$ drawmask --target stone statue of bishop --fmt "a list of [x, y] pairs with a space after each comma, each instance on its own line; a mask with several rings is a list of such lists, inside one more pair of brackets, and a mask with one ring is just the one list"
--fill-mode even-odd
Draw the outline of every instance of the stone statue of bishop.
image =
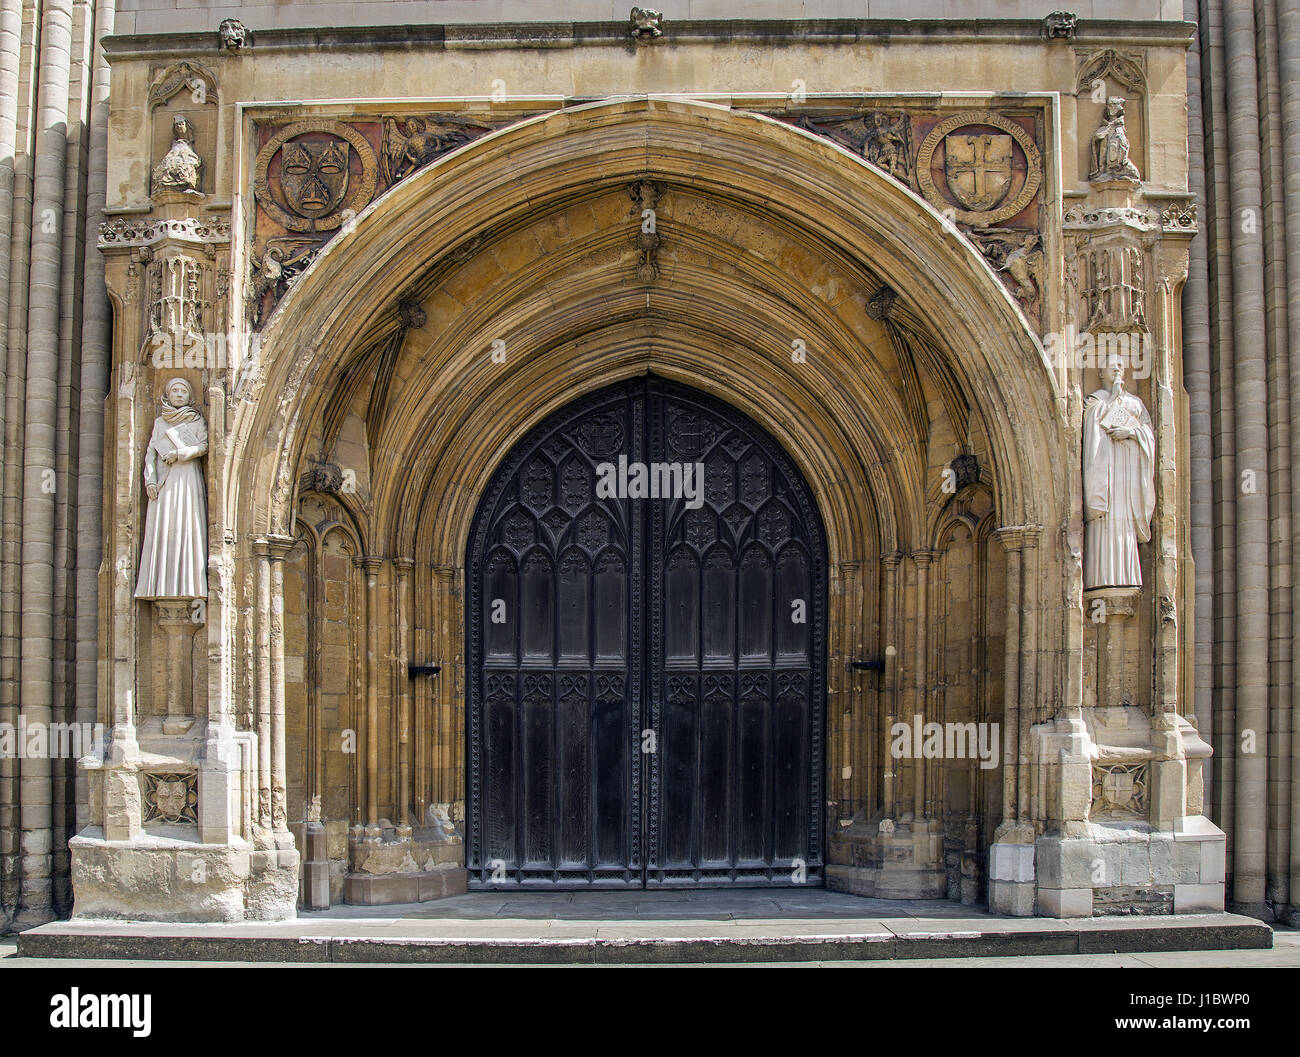
[[1085, 527], [1084, 588], [1142, 585], [1138, 545], [1150, 540], [1150, 526], [1155, 504], [1154, 472], [1155, 460], [1155, 436], [1149, 414], [1139, 398], [1125, 391], [1123, 363], [1113, 359], [1102, 370], [1102, 379], [1110, 388], [1098, 390], [1089, 397], [1083, 413], [1083, 474]]

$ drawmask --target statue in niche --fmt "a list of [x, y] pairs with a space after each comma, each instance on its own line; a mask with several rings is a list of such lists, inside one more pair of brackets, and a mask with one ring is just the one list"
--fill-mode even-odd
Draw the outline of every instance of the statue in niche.
[[1125, 391], [1123, 363], [1112, 358], [1102, 370], [1103, 381], [1110, 386], [1089, 396], [1083, 414], [1083, 472], [1085, 527], [1084, 588], [1142, 586], [1138, 544], [1148, 542], [1155, 501], [1154, 473], [1155, 440], [1151, 419], [1141, 399]]
[[1124, 108], [1125, 98], [1115, 96], [1107, 99], [1103, 113], [1102, 123], [1093, 135], [1091, 144], [1092, 162], [1089, 181], [1120, 180], [1140, 180], [1139, 171], [1129, 157], [1130, 147], [1125, 125]]
[[177, 377], [166, 384], [160, 415], [156, 417], [144, 464], [144, 483], [149, 497], [139, 575], [134, 597], [142, 599], [206, 598], [207, 523], [205, 485], [200, 459], [206, 454], [208, 438], [205, 420], [194, 406], [193, 388], [187, 380]]
[[193, 131], [185, 117], [178, 114], [173, 121], [173, 142], [166, 154], [153, 170], [154, 191], [167, 190], [186, 192], [198, 192], [202, 161], [193, 148]]

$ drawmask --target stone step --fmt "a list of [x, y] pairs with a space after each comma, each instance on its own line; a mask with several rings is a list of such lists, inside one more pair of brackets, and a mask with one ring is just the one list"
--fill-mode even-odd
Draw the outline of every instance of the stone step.
[[1161, 951], [1271, 949], [1273, 930], [1261, 921], [1229, 913], [1171, 917], [1096, 918], [1087, 920], [914, 918], [847, 922], [804, 919], [725, 921], [617, 921], [328, 918], [275, 924], [181, 925], [110, 922], [54, 922], [22, 933], [17, 940], [20, 957], [322, 963], [588, 963], [601, 964], [882, 960], [970, 957], [1131, 953]]

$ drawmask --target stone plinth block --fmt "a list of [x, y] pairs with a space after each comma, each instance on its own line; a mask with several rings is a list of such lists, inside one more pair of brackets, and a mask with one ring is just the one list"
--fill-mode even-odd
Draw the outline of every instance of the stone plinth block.
[[70, 840], [75, 903], [73, 918], [185, 922], [235, 922], [247, 920], [291, 920], [297, 915], [298, 852], [254, 852], [247, 842], [213, 845], [146, 834], [135, 841], [106, 841], [95, 828]]
[[358, 905], [381, 905], [424, 902], [466, 893], [467, 889], [467, 872], [462, 868], [449, 867], [416, 873], [393, 873], [380, 875], [350, 874], [345, 878], [344, 899], [346, 903]]

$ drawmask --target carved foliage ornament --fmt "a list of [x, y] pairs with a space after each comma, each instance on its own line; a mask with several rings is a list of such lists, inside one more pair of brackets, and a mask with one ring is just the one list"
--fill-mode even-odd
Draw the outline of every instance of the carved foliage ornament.
[[[938, 122], [921, 144], [916, 163], [917, 176], [923, 196], [942, 212], [956, 205], [963, 207], [955, 210], [956, 221], [977, 226], [988, 226], [1014, 217], [1028, 206], [1039, 189], [1043, 176], [1041, 155], [1031, 136], [1019, 124], [999, 114], [980, 111], [964, 111]], [[942, 142], [944, 148], [946, 194], [936, 185], [932, 171], [933, 156]], [[1018, 146], [1025, 156], [1026, 168], [1019, 189], [1013, 193], [1017, 175], [1014, 169], [1014, 146]]]
[[[279, 129], [257, 155], [254, 170], [254, 189], [259, 204], [286, 229], [296, 232], [334, 231], [368, 204], [374, 195], [378, 173], [376, 154], [364, 136], [354, 128], [331, 119], [311, 119]], [[351, 171], [354, 157], [359, 161], [360, 175], [354, 180]], [[273, 171], [278, 158], [278, 173]]]

